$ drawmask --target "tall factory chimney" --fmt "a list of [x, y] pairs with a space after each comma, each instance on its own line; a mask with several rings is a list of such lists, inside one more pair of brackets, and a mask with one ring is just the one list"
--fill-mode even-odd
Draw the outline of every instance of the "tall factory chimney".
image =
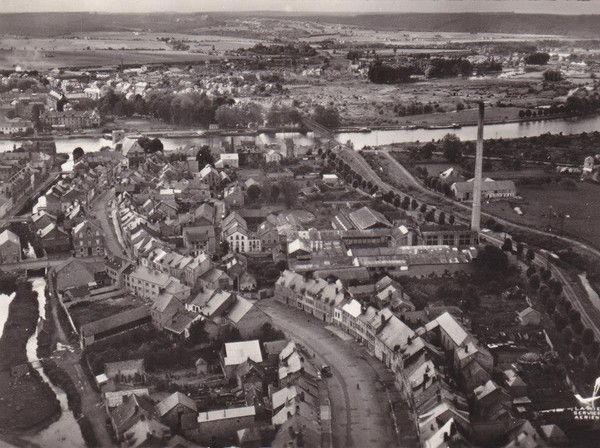
[[484, 102], [479, 102], [479, 112], [476, 147], [475, 168], [475, 176], [473, 182], [473, 201], [472, 208], [471, 231], [480, 232], [481, 210], [482, 175], [483, 151], [483, 132], [484, 110]]

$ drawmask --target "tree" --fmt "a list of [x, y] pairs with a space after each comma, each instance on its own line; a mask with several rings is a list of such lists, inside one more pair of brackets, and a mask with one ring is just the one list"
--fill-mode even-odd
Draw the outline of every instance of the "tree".
[[536, 267], [532, 265], [528, 267], [526, 271], [526, 276], [529, 278], [537, 272]]
[[426, 213], [427, 211], [427, 205], [424, 203], [422, 203], [419, 209], [420, 212], [422, 213]]
[[583, 332], [582, 333], [582, 343], [587, 346], [589, 346], [594, 340], [594, 335], [593, 331], [589, 328], [584, 328]]
[[190, 325], [189, 334], [187, 341], [190, 345], [195, 345], [204, 342], [208, 341], [208, 334], [205, 330], [204, 320], [196, 320]]
[[562, 80], [563, 78], [562, 72], [560, 70], [548, 69], [543, 72], [543, 74], [544, 80], [550, 82], [558, 82]]
[[412, 210], [416, 210], [417, 209], [419, 205], [417, 200], [413, 198], [411, 202], [411, 206]]
[[551, 273], [549, 269], [542, 268], [540, 272], [540, 274], [542, 281], [547, 282], [551, 279]]
[[535, 52], [528, 55], [524, 58], [526, 64], [537, 65], [546, 65], [550, 59], [550, 55], [548, 53], [542, 52]]
[[530, 262], [534, 260], [535, 256], [535, 253], [530, 247], [527, 251], [526, 255], [526, 259]]
[[401, 200], [400, 196], [395, 196], [393, 200], [393, 202], [394, 206], [398, 208], [402, 204], [402, 200]]
[[566, 344], [569, 344], [571, 341], [573, 337], [573, 332], [569, 327], [565, 327], [562, 332], [563, 339]]
[[327, 128], [336, 129], [340, 124], [340, 118], [338, 110], [335, 107], [331, 106], [326, 107], [321, 105], [317, 105], [314, 109], [312, 115], [312, 119], [319, 124]]
[[425, 214], [425, 217], [426, 221], [431, 222], [433, 222], [435, 219], [435, 211], [432, 209]]
[[455, 217], [454, 215], [450, 215], [449, 218], [449, 224], [453, 225], [455, 222]]
[[571, 309], [568, 314], [569, 320], [572, 325], [576, 323], [581, 321], [581, 317], [580, 312], [574, 309]]
[[570, 353], [575, 357], [577, 357], [581, 355], [582, 351], [582, 346], [579, 342], [575, 341], [574, 340], [570, 347]]
[[298, 189], [297, 185], [293, 182], [286, 181], [280, 183], [279, 188], [283, 195], [283, 199], [285, 204], [288, 208], [292, 208], [295, 204], [298, 197]]
[[377, 60], [370, 65], [367, 75], [370, 81], [377, 84], [391, 84], [408, 82], [414, 70], [411, 66], [392, 65], [384, 63], [379, 60]]
[[563, 316], [558, 310], [555, 310], [553, 314], [554, 325], [557, 331], [562, 331], [565, 327], [567, 323], [566, 319]]
[[442, 147], [445, 157], [449, 162], [453, 163], [459, 161], [462, 155], [461, 152], [461, 142], [459, 138], [454, 134], [446, 134], [442, 140]]
[[162, 152], [164, 148], [162, 142], [157, 138], [155, 138], [151, 140], [146, 148], [144, 148], [146, 152], [147, 153]]
[[524, 248], [524, 247], [523, 243], [519, 241], [516, 246], [516, 253], [517, 257], [521, 258], [523, 254]]
[[252, 184], [247, 190], [247, 195], [250, 202], [255, 202], [260, 198], [261, 194], [261, 190], [259, 186], [255, 184]]
[[539, 288], [540, 284], [540, 279], [538, 275], [537, 274], [533, 274], [529, 279], [529, 285], [532, 290], [535, 291]]
[[201, 147], [196, 156], [196, 159], [200, 168], [201, 169], [208, 165], [214, 166], [214, 158], [210, 149], [209, 145], [205, 145]]
[[487, 245], [482, 249], [480, 251], [474, 261], [475, 267], [479, 274], [485, 279], [491, 279], [501, 277], [507, 272], [509, 265], [508, 256], [502, 251], [495, 246]]
[[507, 252], [512, 252], [513, 248], [513, 246], [512, 239], [508, 237], [507, 238], [506, 237], [502, 246], [502, 251]]
[[150, 139], [146, 137], [140, 137], [137, 142], [143, 148], [145, 153], [150, 154], [156, 152], [163, 151], [163, 144], [158, 138]]
[[408, 210], [410, 206], [410, 198], [407, 196], [405, 196], [402, 201], [402, 203], [401, 205], [404, 210]]
[[438, 224], [443, 225], [447, 224], [446, 223], [446, 216], [444, 212], [440, 212], [440, 213], [438, 217]]
[[80, 147], [76, 147], [73, 151], [73, 161], [75, 162], [79, 160], [84, 154], [84, 150]]
[[561, 282], [557, 280], [556, 280], [551, 284], [551, 288], [553, 293], [556, 297], [558, 297], [562, 294], [563, 288], [563, 286]]
[[541, 300], [545, 303], [550, 297], [550, 292], [549, 288], [545, 285], [542, 285], [539, 291], [539, 296]]

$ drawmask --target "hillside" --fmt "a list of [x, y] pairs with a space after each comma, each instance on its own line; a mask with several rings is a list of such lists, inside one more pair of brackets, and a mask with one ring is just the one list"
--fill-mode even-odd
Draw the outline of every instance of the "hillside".
[[199, 27], [205, 27], [215, 23], [213, 19], [204, 14], [180, 14], [172, 13], [150, 14], [112, 14], [90, 13], [15, 13], [13, 14], [0, 14], [0, 32], [9, 35], [16, 35], [32, 37], [54, 37], [76, 32], [148, 30], [158, 32], [186, 32]]
[[333, 23], [357, 26], [375, 30], [421, 31], [444, 32], [474, 32], [525, 34], [555, 34], [583, 38], [597, 38], [600, 27], [600, 15], [556, 15], [501, 13], [407, 13], [403, 14], [377, 14], [343, 15], [306, 16], [302, 19], [326, 23]]
[[53, 37], [75, 32], [140, 30], [159, 32], [173, 32], [190, 33], [200, 28], [210, 27], [238, 17], [276, 17], [281, 20], [300, 20], [351, 25], [377, 30], [452, 32], [488, 32], [519, 34], [555, 34], [583, 38], [597, 38], [600, 27], [600, 15], [582, 15], [576, 16], [503, 13], [457, 13], [351, 14], [340, 15], [332, 14], [310, 15], [288, 14], [279, 12], [233, 13], [173, 13], [119, 14], [95, 13], [28, 13], [0, 14], [0, 29], [3, 34], [36, 37]]

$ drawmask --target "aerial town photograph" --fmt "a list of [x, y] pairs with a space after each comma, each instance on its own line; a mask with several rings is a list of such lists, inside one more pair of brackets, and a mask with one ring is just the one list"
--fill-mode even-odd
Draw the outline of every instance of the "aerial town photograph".
[[210, 448], [475, 448], [600, 447], [600, 0], [102, 0], [0, 0], [0, 447], [49, 448], [123, 447]]

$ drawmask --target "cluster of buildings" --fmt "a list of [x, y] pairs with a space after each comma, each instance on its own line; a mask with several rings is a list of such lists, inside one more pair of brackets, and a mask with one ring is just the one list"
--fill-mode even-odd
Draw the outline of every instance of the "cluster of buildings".
[[101, 257], [105, 254], [104, 234], [103, 229], [94, 217], [90, 215], [89, 211], [92, 201], [106, 188], [112, 177], [112, 166], [99, 165], [88, 170], [79, 170], [67, 175], [54, 184], [45, 195], [45, 199], [38, 204], [31, 217], [30, 226], [36, 237], [36, 241], [40, 249], [47, 254], [60, 254], [71, 253], [77, 257]]
[[218, 368], [221, 379], [218, 384], [233, 384], [238, 396], [234, 406], [203, 411], [201, 398], [180, 392], [162, 393], [148, 385], [148, 376], [143, 358], [106, 363], [103, 372], [95, 378], [102, 392], [106, 411], [117, 440], [123, 446], [222, 446], [230, 445], [244, 447], [267, 446], [279, 447], [300, 446], [318, 446], [331, 435], [329, 406], [324, 382], [318, 378], [311, 366], [304, 362], [304, 355], [293, 342], [283, 339], [262, 343], [258, 340], [225, 343], [215, 362], [210, 364], [200, 357], [196, 363], [197, 375], [214, 381], [214, 375], [207, 374], [208, 369]]
[[[313, 316], [326, 325], [333, 324], [348, 334], [394, 373], [396, 387], [409, 405], [421, 446], [434, 448], [452, 446], [547, 446], [549, 429], [561, 431], [553, 424], [536, 428], [527, 420], [526, 406], [531, 402], [527, 396], [528, 386], [514, 368], [506, 369], [499, 378], [495, 373], [499, 366], [490, 349], [479, 341], [467, 328], [464, 321], [442, 308], [427, 308], [417, 311], [400, 284], [386, 275], [377, 282], [348, 286], [348, 282], [326, 280], [284, 270], [275, 287], [275, 296], [279, 301]], [[525, 310], [522, 319], [530, 324], [531, 311]]]
[[48, 178], [55, 163], [55, 159], [53, 155], [32, 150], [26, 150], [17, 152], [6, 152], [0, 154], [0, 217], [5, 216], [12, 208], [17, 206], [22, 198], [26, 197]]
[[[441, 172], [438, 176], [439, 180], [449, 186], [451, 192], [456, 200], [461, 202], [473, 200], [474, 180], [473, 178], [465, 180], [463, 176], [458, 173], [456, 169], [451, 167]], [[489, 177], [482, 179], [481, 196], [482, 200], [508, 199], [516, 197], [517, 193], [515, 183], [511, 180], [495, 180]]]
[[[129, 68], [121, 71], [97, 69], [91, 69], [84, 71], [55, 69], [41, 75], [40, 82], [33, 82], [34, 87], [23, 91], [16, 88], [0, 95], [0, 134], [26, 134], [32, 132], [37, 123], [48, 129], [59, 130], [77, 130], [89, 128], [99, 128], [103, 119], [95, 108], [95, 102], [111, 91], [124, 95], [128, 99], [138, 96], [144, 98], [153, 92], [164, 90], [165, 85], [170, 86], [169, 91], [176, 93], [190, 93], [205, 94], [210, 97], [229, 96], [237, 98], [263, 96], [281, 93], [282, 87], [271, 72], [258, 73], [250, 72], [228, 75], [218, 73], [206, 74], [212, 68], [161, 67], [151, 68], [144, 66], [137, 68]], [[26, 73], [14, 73], [7, 76], [0, 76], [0, 83], [19, 85], [19, 80], [31, 80]]]

